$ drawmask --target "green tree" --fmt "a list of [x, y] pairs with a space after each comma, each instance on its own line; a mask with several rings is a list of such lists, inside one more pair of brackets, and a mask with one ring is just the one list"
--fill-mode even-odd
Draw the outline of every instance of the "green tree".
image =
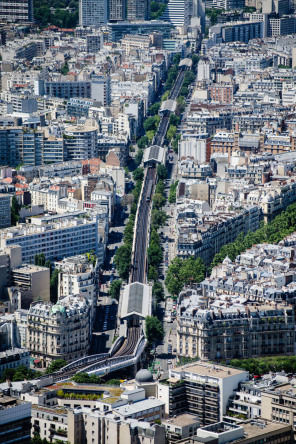
[[148, 114], [151, 116], [157, 115], [159, 110], [161, 106], [161, 102], [155, 102], [153, 105], [152, 104], [148, 110]]
[[149, 130], [151, 131], [147, 131], [146, 135], [149, 140], [150, 144], [151, 143], [155, 135], [156, 131], [154, 130]]
[[155, 115], [155, 116], [147, 118], [144, 122], [143, 125], [145, 132], [156, 130], [158, 126], [160, 121], [160, 117], [157, 115]]
[[147, 316], [145, 320], [145, 331], [147, 340], [150, 347], [152, 346], [153, 342], [157, 342], [162, 340], [164, 337], [164, 332], [161, 321], [156, 317], [154, 316]]
[[66, 76], [67, 75], [69, 71], [69, 67], [67, 61], [66, 61], [63, 66], [61, 72], [63, 76]]
[[153, 281], [157, 280], [158, 274], [157, 270], [155, 266], [150, 265], [148, 269], [148, 280]]
[[176, 194], [178, 186], [179, 181], [177, 180], [172, 184], [170, 188], [168, 201], [172, 204], [176, 202]]
[[186, 103], [184, 98], [181, 94], [177, 99], [177, 111], [180, 115], [181, 114], [184, 112], [186, 105]]
[[166, 167], [163, 165], [161, 164], [157, 166], [157, 172], [158, 178], [163, 180], [164, 178], [165, 180], [168, 174]]
[[121, 245], [117, 250], [114, 257], [114, 262], [121, 278], [126, 279], [128, 278], [131, 261], [131, 252], [132, 248], [131, 245]]
[[135, 171], [134, 169], [133, 176], [134, 180], [137, 181], [139, 180], [142, 181], [144, 177], [144, 169], [142, 167], [138, 167]]
[[165, 295], [163, 286], [161, 282], [157, 281], [155, 282], [154, 283], [152, 289], [152, 293], [155, 298], [156, 298], [157, 302], [163, 301]]
[[204, 279], [205, 273], [205, 268], [203, 260], [200, 258], [196, 259], [192, 256], [183, 261], [183, 262], [180, 273], [180, 277], [184, 285], [191, 285], [192, 283], [196, 283], [200, 282]]
[[148, 140], [147, 136], [142, 136], [142, 137], [138, 139], [137, 144], [139, 149], [141, 150], [145, 149], [148, 146], [149, 142], [149, 138]]
[[15, 226], [18, 222], [19, 220], [20, 206], [16, 197], [14, 196], [13, 195], [11, 202], [11, 222], [12, 226]]
[[166, 286], [171, 295], [176, 296], [180, 293], [184, 285], [189, 285], [200, 282], [204, 279], [205, 271], [204, 263], [201, 258], [190, 257], [184, 260], [177, 257], [173, 259], [173, 260], [169, 266], [165, 281]]
[[180, 117], [175, 114], [172, 113], [170, 116], [170, 117], [169, 121], [170, 125], [176, 126], [177, 127], [180, 121]]
[[48, 367], [45, 372], [46, 374], [50, 374], [55, 372], [66, 366], [69, 363], [63, 359], [56, 359], [58, 360], [54, 360]]
[[181, 54], [179, 53], [178, 53], [174, 55], [173, 60], [173, 64], [178, 66], [180, 62], [181, 58]]
[[164, 12], [166, 8], [166, 3], [162, 3], [157, 1], [152, 1], [150, 5], [151, 15], [151, 20], [155, 20], [159, 19]]
[[162, 95], [161, 100], [162, 102], [167, 100], [169, 96], [170, 92], [168, 91], [167, 91]]
[[168, 130], [167, 133], [167, 138], [170, 142], [173, 139], [176, 133], [177, 129], [175, 126], [171, 125], [170, 125]]
[[[136, 165], [140, 165], [142, 161], [144, 152], [143, 151], [142, 149], [139, 149], [135, 157], [135, 161]], [[148, 141], [148, 138], [147, 139]]]
[[163, 255], [162, 256], [162, 251], [160, 245], [155, 244], [157, 243], [152, 242], [149, 246], [147, 251], [148, 257], [148, 261], [149, 265], [156, 267], [161, 263]]
[[157, 210], [158, 209], [159, 209], [164, 205], [165, 201], [165, 197], [162, 195], [158, 193], [156, 193], [155, 195], [154, 193], [153, 200], [153, 204]]
[[120, 291], [122, 283], [122, 281], [117, 279], [118, 280], [115, 280], [111, 283], [110, 288], [108, 293], [110, 297], [118, 301], [120, 296]]
[[58, 269], [54, 269], [51, 276], [50, 281], [50, 299], [52, 303], [56, 303], [58, 298], [58, 283], [59, 277], [58, 279], [59, 271]]
[[187, 97], [189, 92], [187, 87], [183, 86], [182, 87], [180, 90], [180, 96]]
[[154, 209], [152, 210], [151, 219], [151, 225], [157, 229], [164, 225], [167, 219], [167, 216], [165, 212], [160, 210]]
[[178, 256], [171, 261], [165, 280], [165, 284], [168, 290], [171, 295], [176, 296], [179, 294], [183, 287], [183, 283], [181, 279], [180, 273], [182, 265], [182, 260]]

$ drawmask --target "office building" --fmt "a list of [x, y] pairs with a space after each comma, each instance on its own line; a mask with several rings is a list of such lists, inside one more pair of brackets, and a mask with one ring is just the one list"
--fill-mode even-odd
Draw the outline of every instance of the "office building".
[[126, 20], [127, 4], [127, 0], [109, 0], [109, 21], [112, 22], [122, 21]]
[[127, 19], [131, 21], [142, 20], [148, 20], [150, 17], [150, 0], [127, 0]]
[[31, 439], [30, 433], [31, 431], [31, 404], [27, 402], [24, 402], [12, 397], [2, 395], [0, 398], [0, 439], [2, 443], [9, 443], [16, 442], [20, 444], [31, 444]]
[[117, 41], [123, 38], [127, 34], [150, 34], [154, 32], [158, 32], [163, 33], [164, 37], [170, 37], [171, 32], [172, 28], [172, 24], [164, 21], [156, 20], [151, 21], [138, 21], [136, 22], [120, 21], [113, 23], [108, 23], [108, 41], [110, 42]]
[[108, 19], [108, 4], [107, 0], [79, 0], [79, 25], [82, 26], [98, 27], [103, 25], [107, 23]]
[[195, 362], [181, 367], [173, 368], [169, 370], [169, 378], [159, 382], [158, 389], [158, 398], [166, 403], [166, 412], [171, 417], [175, 415], [180, 415], [184, 413], [190, 413], [196, 415], [202, 425], [213, 424], [223, 419], [227, 409], [229, 398], [238, 387], [240, 383], [248, 380], [248, 372], [226, 367], [213, 365], [208, 363]]
[[33, 14], [33, 0], [0, 0], [0, 20], [10, 22], [29, 23], [33, 23], [34, 19]]
[[91, 90], [91, 85], [89, 81], [49, 81], [39, 80], [35, 82], [34, 87], [34, 91], [36, 95], [52, 97], [57, 97], [65, 99], [69, 99], [72, 97], [86, 98], [90, 98]]
[[270, 18], [268, 24], [268, 31], [269, 31], [268, 35], [272, 37], [278, 36], [281, 35], [287, 35], [295, 33], [295, 17], [293, 16], [282, 16], [284, 17], [276, 18]]
[[188, 0], [169, 0], [165, 11], [160, 19], [168, 22], [177, 27], [188, 26], [190, 25], [190, 20], [192, 16], [192, 1]]
[[101, 75], [99, 76], [94, 76], [92, 77], [91, 88], [91, 98], [96, 101], [99, 105], [104, 106], [110, 105], [111, 101], [111, 83], [110, 76], [105, 76]]
[[3, 228], [10, 227], [11, 223], [11, 195], [5, 194], [0, 194], [0, 229]]
[[23, 246], [22, 251], [22, 259], [23, 263], [34, 263], [35, 255], [43, 253], [46, 260], [57, 260], [66, 257], [89, 252], [93, 250], [101, 263], [104, 253], [104, 247], [99, 230], [99, 221], [98, 216], [94, 215], [88, 218], [78, 217], [88, 213], [85, 211], [78, 211], [73, 213], [68, 213], [64, 215], [48, 216], [37, 218], [32, 218], [32, 224], [23, 224], [2, 230], [1, 235], [1, 248], [3, 249], [12, 245], [18, 245]]
[[39, 302], [32, 304], [29, 310], [28, 319], [27, 347], [30, 351], [31, 355], [34, 359], [35, 363], [43, 367], [47, 367], [52, 361], [60, 358], [64, 359], [68, 362], [75, 360], [81, 357], [87, 356], [89, 348], [91, 335], [91, 310], [88, 301], [82, 296], [74, 296], [76, 297], [69, 296], [59, 300], [55, 305], [50, 303], [46, 304]]
[[209, 31], [209, 35], [211, 40], [215, 43], [225, 43], [238, 41], [248, 43], [250, 39], [263, 38], [263, 22], [244, 22], [240, 22], [229, 22], [222, 24], [212, 26]]

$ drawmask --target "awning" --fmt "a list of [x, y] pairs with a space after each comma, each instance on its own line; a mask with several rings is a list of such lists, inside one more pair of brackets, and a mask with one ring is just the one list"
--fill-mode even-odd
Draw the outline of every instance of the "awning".
[[34, 364], [36, 364], [42, 361], [40, 359], [36, 359], [32, 362], [34, 362]]

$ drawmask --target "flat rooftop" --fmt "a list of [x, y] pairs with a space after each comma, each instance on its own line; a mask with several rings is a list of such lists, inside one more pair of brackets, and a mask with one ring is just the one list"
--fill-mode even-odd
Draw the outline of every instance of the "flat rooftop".
[[171, 369], [170, 373], [173, 377], [175, 372], [178, 373], [184, 372], [204, 376], [210, 376], [222, 379], [223, 378], [227, 378], [236, 375], [242, 374], [247, 372], [237, 369], [218, 365], [214, 365], [210, 363], [205, 363], [197, 362], [195, 363], [189, 364]]
[[187, 413], [185, 414], [179, 415], [175, 418], [171, 418], [166, 420], [167, 421], [163, 421], [164, 424], [170, 424], [182, 427], [199, 423], [199, 420], [197, 415]]
[[240, 423], [239, 425], [243, 426], [245, 434], [249, 440], [256, 437], [258, 440], [260, 435], [264, 435], [268, 433], [279, 431], [285, 427], [289, 427], [289, 425], [287, 424], [276, 423], [269, 421], [260, 419], [256, 420], [255, 419], [247, 422]]

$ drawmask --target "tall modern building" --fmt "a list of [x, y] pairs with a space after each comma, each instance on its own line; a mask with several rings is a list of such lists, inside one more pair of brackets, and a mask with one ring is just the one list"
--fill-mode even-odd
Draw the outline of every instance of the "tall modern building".
[[11, 223], [11, 217], [10, 204], [11, 196], [8, 194], [0, 194], [0, 228], [10, 227]]
[[0, 21], [4, 20], [8, 22], [29, 22], [29, 23], [34, 21], [33, 14], [33, 0], [0, 0]]
[[161, 18], [163, 20], [169, 22], [173, 25], [177, 27], [186, 26], [190, 26], [190, 20], [192, 16], [192, 1], [188, 0], [169, 0], [166, 9], [163, 14]]
[[106, 106], [110, 105], [111, 101], [111, 83], [110, 78], [111, 77], [102, 75], [92, 76], [91, 89], [91, 98], [96, 101], [102, 104], [102, 106]]
[[126, 20], [127, 2], [126, 0], [109, 0], [109, 21], [111, 22], [122, 21]]
[[127, 0], [127, 19], [132, 21], [139, 20], [148, 20], [150, 17], [150, 0]]
[[108, 5], [107, 0], [80, 0], [79, 5], [79, 22], [80, 26], [90, 26], [97, 27], [106, 24], [108, 20]]

